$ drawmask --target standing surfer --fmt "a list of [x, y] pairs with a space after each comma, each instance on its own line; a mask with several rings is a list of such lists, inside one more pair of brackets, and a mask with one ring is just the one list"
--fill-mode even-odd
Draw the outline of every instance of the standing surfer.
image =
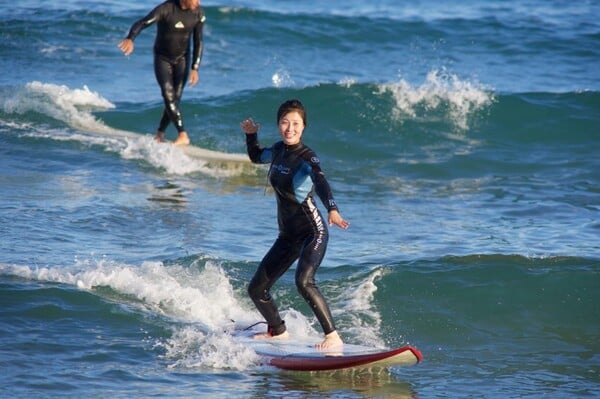
[[251, 281], [248, 288], [249, 295], [268, 324], [268, 333], [255, 335], [255, 339], [280, 339], [289, 337], [284, 322], [281, 318], [274, 300], [269, 291], [275, 282], [298, 260], [295, 277], [296, 286], [315, 314], [325, 334], [325, 339], [315, 346], [319, 349], [326, 349], [342, 345], [343, 341], [336, 330], [330, 310], [315, 281], [314, 276], [325, 254], [328, 240], [328, 227], [313, 199], [315, 191], [327, 209], [329, 226], [334, 224], [343, 229], [348, 229], [349, 223], [340, 214], [328, 183], [321, 169], [319, 159], [313, 150], [302, 143], [301, 139], [306, 123], [306, 110], [299, 100], [288, 100], [280, 106], [277, 115], [277, 123], [282, 140], [267, 148], [260, 147], [258, 140], [258, 131], [260, 126], [251, 119], [244, 120], [240, 126], [246, 137], [247, 150], [252, 163], [270, 163], [269, 180], [275, 191], [277, 201], [279, 232], [278, 238], [262, 260]]
[[[184, 87], [189, 75], [190, 86], [194, 86], [199, 81], [198, 72], [203, 52], [203, 27], [205, 19], [204, 11], [199, 5], [201, 0], [167, 0], [152, 10], [149, 14], [132, 25], [126, 38], [117, 45], [126, 56], [134, 51], [134, 40], [142, 30], [157, 22], [157, 31], [153, 50], [154, 54], [154, 68], [156, 79], [160, 87], [164, 103], [164, 109], [156, 135], [156, 140], [163, 142], [167, 126], [172, 122], [178, 132], [178, 136], [173, 144], [187, 145], [190, 141], [183, 122], [183, 118], [180, 108], [180, 103]], [[190, 41], [194, 42], [190, 54]]]

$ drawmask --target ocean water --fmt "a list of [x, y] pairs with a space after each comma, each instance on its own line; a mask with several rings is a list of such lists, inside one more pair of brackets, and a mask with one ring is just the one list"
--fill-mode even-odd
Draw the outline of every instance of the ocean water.
[[[0, 0], [0, 289], [0, 397], [11, 398], [479, 398], [600, 398], [600, 7], [599, 1], [529, 0], [499, 1], [260, 1], [202, 2], [207, 14], [204, 57], [198, 86], [186, 89], [182, 106], [189, 134], [195, 145], [222, 152], [243, 153], [245, 149], [239, 122], [250, 115], [262, 124], [260, 139], [266, 145], [278, 139], [275, 111], [284, 99], [301, 98], [309, 112], [304, 141], [318, 153], [344, 217], [352, 224], [346, 232], [332, 227], [328, 253], [317, 275], [345, 342], [387, 347], [411, 344], [424, 353], [422, 364], [379, 372], [291, 373], [263, 366], [254, 352], [233, 340], [228, 330], [261, 321], [245, 292], [248, 280], [276, 236], [275, 201], [265, 184], [265, 168], [212, 167], [171, 147], [151, 141], [163, 107], [152, 69], [153, 27], [139, 35], [134, 53], [125, 58], [116, 47], [134, 21], [159, 3], [152, 1], [49, 2]], [[320, 335], [318, 324], [293, 285], [293, 273], [287, 273], [275, 287], [274, 293], [293, 336]], [[139, 140], [111, 135], [116, 129], [143, 134]]]

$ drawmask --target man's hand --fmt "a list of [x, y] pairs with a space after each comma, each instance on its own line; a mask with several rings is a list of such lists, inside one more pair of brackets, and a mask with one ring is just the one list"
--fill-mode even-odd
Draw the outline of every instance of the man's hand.
[[133, 52], [134, 48], [134, 44], [132, 40], [130, 39], [123, 39], [118, 45], [119, 49], [127, 56], [131, 54]]
[[190, 72], [189, 81], [189, 86], [194, 86], [199, 80], [199, 75], [197, 70], [192, 69]]

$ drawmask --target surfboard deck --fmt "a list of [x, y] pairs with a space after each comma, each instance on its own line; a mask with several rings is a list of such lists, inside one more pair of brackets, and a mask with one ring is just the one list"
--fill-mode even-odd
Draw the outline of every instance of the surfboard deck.
[[[208, 161], [209, 162], [213, 161], [222, 162], [233, 162], [238, 163], [249, 164], [250, 162], [248, 155], [239, 153], [228, 153], [212, 150], [207, 149], [190, 144], [191, 145], [179, 146], [175, 146], [181, 149], [185, 154], [193, 158], [196, 158]], [[166, 144], [174, 145], [175, 144], [167, 143]]]
[[[229, 153], [203, 148], [193, 144], [185, 145], [176, 145], [169, 141], [165, 141], [160, 145], [168, 145], [180, 150], [189, 157], [214, 164], [225, 163], [247, 165], [252, 165], [251, 162], [246, 154], [238, 153]], [[87, 129], [90, 133], [108, 136], [125, 138], [129, 139], [138, 140], [150, 137], [155, 137], [148, 134], [142, 134], [134, 132], [112, 128], [105, 126], [103, 129], [94, 129], [96, 130]]]
[[254, 350], [257, 354], [263, 358], [266, 364], [285, 370], [298, 371], [319, 371], [349, 369], [371, 369], [406, 366], [412, 366], [421, 361], [423, 357], [420, 351], [413, 347], [407, 346], [390, 349], [384, 349], [352, 344], [345, 344], [341, 347], [328, 350], [319, 350], [315, 348], [316, 341], [296, 341], [292, 339], [280, 340], [255, 340], [247, 336], [240, 339]]

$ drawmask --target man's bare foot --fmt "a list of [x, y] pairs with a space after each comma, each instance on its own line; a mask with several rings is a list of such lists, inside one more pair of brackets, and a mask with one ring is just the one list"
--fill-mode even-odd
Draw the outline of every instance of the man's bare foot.
[[272, 335], [269, 333], [263, 333], [255, 334], [252, 339], [261, 340], [284, 340], [289, 339], [289, 335], [288, 331], [284, 331], [284, 332], [278, 335]]
[[180, 132], [177, 138], [173, 143], [173, 144], [178, 145], [186, 145], [190, 144], [190, 140], [188, 135], [187, 132], [183, 131], [181, 132]]
[[165, 132], [159, 131], [157, 131], [155, 137], [155, 141], [159, 142], [160, 143], [165, 142]]
[[339, 348], [343, 346], [343, 342], [337, 331], [334, 331], [324, 336], [326, 337], [325, 338], [321, 343], [315, 345], [316, 349], [322, 350], [326, 350], [334, 348]]

